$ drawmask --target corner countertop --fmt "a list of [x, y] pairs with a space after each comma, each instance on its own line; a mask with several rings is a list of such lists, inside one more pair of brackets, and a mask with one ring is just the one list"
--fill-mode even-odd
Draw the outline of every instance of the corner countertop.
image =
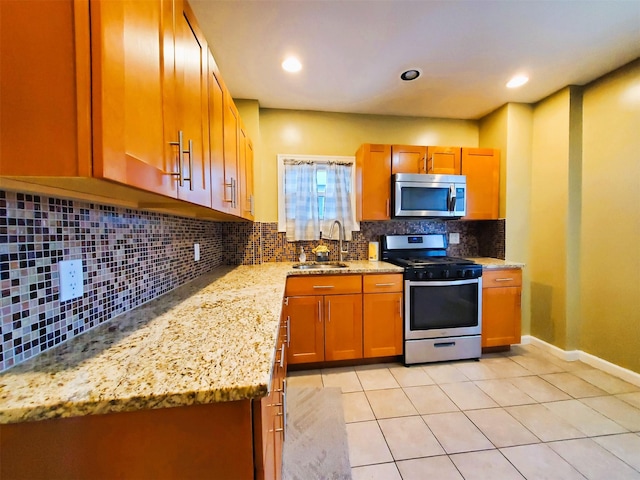
[[482, 265], [484, 269], [497, 269], [520, 268], [524, 268], [525, 264], [520, 262], [516, 262], [494, 258], [488, 257], [471, 257], [468, 259]]
[[396, 273], [403, 269], [385, 262], [352, 261], [347, 268], [336, 270], [293, 270], [293, 263], [269, 263], [260, 265], [220, 267], [162, 296], [117, 317], [51, 350], [0, 374], [0, 424], [115, 412], [120, 412], [248, 399], [266, 396], [270, 384], [286, 280], [288, 275]]

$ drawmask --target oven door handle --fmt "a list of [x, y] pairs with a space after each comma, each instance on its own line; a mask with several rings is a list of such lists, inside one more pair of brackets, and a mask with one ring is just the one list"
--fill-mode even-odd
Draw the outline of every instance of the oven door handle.
[[477, 278], [469, 279], [454, 280], [422, 281], [417, 281], [405, 280], [405, 295], [408, 288], [411, 287], [419, 287], [442, 286], [451, 286], [473, 284], [477, 283], [479, 288], [482, 289], [482, 283], [481, 276]]

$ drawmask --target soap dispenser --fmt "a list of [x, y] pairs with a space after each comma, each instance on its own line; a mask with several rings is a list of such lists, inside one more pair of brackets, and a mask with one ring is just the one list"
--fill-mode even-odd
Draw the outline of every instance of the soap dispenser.
[[304, 247], [301, 247], [299, 258], [299, 260], [302, 264], [303, 263], [306, 261], [306, 255], [304, 249]]

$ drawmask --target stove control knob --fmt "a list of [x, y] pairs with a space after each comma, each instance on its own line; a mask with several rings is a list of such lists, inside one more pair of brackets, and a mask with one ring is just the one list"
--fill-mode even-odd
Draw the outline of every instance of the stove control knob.
[[442, 277], [445, 278], [449, 278], [450, 276], [450, 271], [448, 270], [444, 270], [442, 273]]
[[469, 278], [473, 278], [475, 275], [473, 270], [466, 270], [465, 273], [465, 277]]
[[421, 271], [420, 272], [416, 272], [416, 278], [419, 280], [423, 280], [425, 276], [425, 272]]
[[460, 269], [456, 271], [456, 278], [464, 278], [464, 274], [465, 272], [461, 269]]
[[427, 277], [428, 279], [432, 279], [434, 278], [434, 274], [433, 271], [428, 271], [427, 273]]

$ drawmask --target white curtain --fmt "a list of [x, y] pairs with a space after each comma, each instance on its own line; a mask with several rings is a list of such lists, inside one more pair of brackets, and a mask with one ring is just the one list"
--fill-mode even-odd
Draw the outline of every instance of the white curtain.
[[318, 209], [317, 180], [317, 167], [316, 163], [305, 162], [285, 161], [285, 187], [286, 236], [288, 241], [311, 240], [318, 240], [320, 236], [320, 225]]
[[[345, 240], [352, 241], [352, 231], [356, 229], [351, 200], [352, 176], [352, 166], [348, 164], [344, 164], [332, 162], [326, 166], [327, 177], [325, 197], [324, 214], [321, 229], [325, 238], [329, 235], [332, 223], [336, 220], [340, 221], [344, 227], [345, 231]], [[333, 238], [338, 239], [337, 226], [334, 230]]]

